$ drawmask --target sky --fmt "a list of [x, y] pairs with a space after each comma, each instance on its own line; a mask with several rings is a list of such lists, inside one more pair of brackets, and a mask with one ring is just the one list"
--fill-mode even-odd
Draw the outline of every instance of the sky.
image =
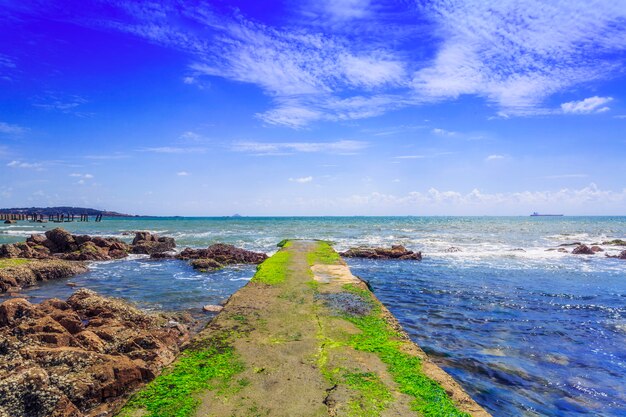
[[367, 0], [231, 1], [0, 1], [0, 207], [72, 205], [149, 215], [496, 215], [527, 215], [534, 211], [575, 215], [626, 215], [626, 1], [607, 0], [485, 0], [379, 1]]

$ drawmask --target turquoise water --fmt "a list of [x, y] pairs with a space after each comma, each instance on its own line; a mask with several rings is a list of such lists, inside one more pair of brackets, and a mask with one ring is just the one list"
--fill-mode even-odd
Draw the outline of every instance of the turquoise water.
[[[560, 218], [500, 217], [340, 217], [334, 218], [176, 218], [106, 219], [101, 223], [67, 223], [63, 226], [74, 233], [100, 234], [130, 240], [135, 230], [149, 230], [175, 237], [180, 247], [198, 247], [220, 242], [271, 253], [282, 238], [314, 238], [332, 240], [339, 251], [359, 244], [388, 246], [399, 243], [424, 253], [424, 262], [404, 262], [349, 260], [354, 273], [370, 281], [376, 294], [395, 314], [412, 337], [468, 390], [479, 403], [498, 416], [626, 416], [626, 261], [606, 258], [603, 254], [580, 256], [546, 250], [571, 242], [599, 243], [616, 238], [626, 239], [626, 217], [566, 217]], [[251, 278], [255, 267], [238, 267], [211, 274], [198, 274], [183, 262], [137, 259], [97, 264], [90, 273], [70, 280], [105, 294], [128, 298], [147, 308], [198, 309], [200, 305], [221, 301]], [[31, 233], [44, 231], [57, 225], [23, 223], [9, 226], [0, 225], [0, 243], [22, 240]], [[73, 290], [62, 282], [53, 282], [27, 293], [36, 297], [65, 296]], [[617, 254], [621, 248], [604, 246], [608, 253]], [[448, 252], [452, 246], [460, 251]]]

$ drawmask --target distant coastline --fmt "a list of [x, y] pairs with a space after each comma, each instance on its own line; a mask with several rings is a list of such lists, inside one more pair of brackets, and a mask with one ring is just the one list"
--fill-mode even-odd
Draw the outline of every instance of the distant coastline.
[[0, 214], [27, 214], [29, 215], [34, 214], [46, 216], [60, 214], [79, 215], [86, 214], [92, 216], [101, 215], [105, 217], [141, 217], [137, 215], [125, 214], [112, 211], [89, 208], [65, 206], [56, 206], [54, 207], [33, 207], [11, 208], [0, 208]]

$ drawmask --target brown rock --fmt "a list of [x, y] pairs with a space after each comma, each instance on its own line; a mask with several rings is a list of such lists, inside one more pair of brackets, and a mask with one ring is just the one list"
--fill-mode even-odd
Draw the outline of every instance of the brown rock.
[[204, 306], [203, 307], [203, 311], [210, 312], [220, 312], [225, 307], [218, 305], [206, 305]]
[[267, 254], [250, 251], [226, 244], [214, 244], [205, 249], [197, 249], [185, 248], [181, 253], [176, 256], [179, 259], [187, 260], [198, 259], [211, 259], [223, 265], [236, 264], [258, 264], [267, 259]]
[[599, 252], [603, 252], [605, 250], [600, 247], [600, 246], [595, 245], [590, 247], [591, 251], [595, 253]]
[[0, 304], [0, 327], [14, 324], [17, 321], [25, 317], [30, 317], [34, 315], [36, 310], [31, 303], [24, 299], [17, 298], [8, 300]]
[[344, 257], [352, 257], [372, 259], [388, 259], [411, 260], [415, 260], [422, 261], [422, 256], [421, 252], [415, 252], [408, 250], [403, 245], [395, 245], [390, 248], [392, 249], [382, 248], [370, 248], [364, 247], [356, 248], [352, 248], [347, 251], [339, 254]]
[[572, 254], [581, 255], [593, 255], [594, 251], [586, 245], [583, 244], [578, 246], [572, 250]]
[[124, 395], [158, 375], [161, 369], [174, 360], [181, 347], [189, 338], [189, 329], [184, 323], [190, 323], [190, 316], [154, 314], [147, 314], [122, 301], [101, 297], [92, 291], [80, 289], [67, 302], [56, 299], [47, 300], [36, 306], [20, 299], [6, 301], [0, 305], [0, 410], [0, 416], [59, 417], [96, 415], [110, 415]]
[[193, 259], [190, 263], [194, 269], [197, 269], [204, 272], [213, 270], [217, 270], [223, 268], [223, 265], [213, 259]]
[[77, 250], [78, 246], [73, 236], [68, 232], [61, 228], [57, 228], [50, 230], [45, 233], [47, 239], [44, 243], [50, 250], [51, 252], [55, 253], [73, 251]]

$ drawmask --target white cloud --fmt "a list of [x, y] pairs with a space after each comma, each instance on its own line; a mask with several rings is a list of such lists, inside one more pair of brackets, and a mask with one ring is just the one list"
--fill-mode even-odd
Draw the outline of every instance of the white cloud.
[[93, 175], [88, 173], [84, 174], [80, 173], [73, 173], [69, 174], [70, 177], [81, 178], [83, 182], [81, 183], [85, 183], [84, 182], [83, 180], [87, 180], [95, 178], [94, 177]]
[[0, 122], [0, 133], [3, 134], [11, 134], [16, 135], [23, 134], [27, 129], [23, 127], [17, 125], [5, 123], [6, 122]]
[[186, 171], [181, 171], [176, 173], [177, 176], [187, 176], [192, 175]]
[[438, 128], [434, 128], [433, 130], [432, 128], [432, 133], [437, 135], [444, 136], [454, 136], [458, 133], [451, 131], [449, 131], [444, 129]]
[[487, 161], [490, 161], [501, 160], [505, 158], [505, 157], [506, 156], [497, 154], [493, 154], [488, 156], [484, 159]]
[[371, 12], [370, 6], [371, 0], [322, 0], [315, 3], [322, 7], [324, 12], [333, 19], [340, 20], [359, 19], [368, 16]]
[[43, 165], [40, 163], [33, 163], [25, 162], [17, 160], [13, 160], [7, 164], [7, 167], [24, 169], [41, 170], [43, 169]]
[[499, 214], [528, 214], [539, 209], [556, 209], [561, 212], [566, 211], [566, 214], [608, 212], [620, 209], [626, 202], [626, 189], [616, 191], [599, 189], [594, 183], [579, 189], [566, 188], [550, 191], [526, 191], [502, 193], [486, 193], [476, 189], [466, 193], [451, 190], [443, 191], [433, 187], [425, 191], [413, 191], [402, 195], [398, 195], [375, 192], [368, 194], [356, 194], [342, 197], [319, 199], [313, 201], [303, 200], [302, 205], [309, 209], [313, 207], [330, 208], [334, 207], [352, 212], [377, 213], [412, 213], [415, 207], [420, 207], [420, 213], [472, 213], [477, 214], [489, 212]]
[[313, 177], [311, 176], [305, 176], [307, 177], [289, 178], [290, 183], [291, 182], [302, 183], [308, 183], [313, 181]]
[[609, 77], [619, 70], [621, 63], [609, 57], [611, 51], [623, 51], [626, 47], [626, 27], [623, 23], [626, 16], [626, 3], [609, 0], [600, 0], [593, 3], [577, 0], [557, 0], [547, 3], [541, 0], [527, 0], [523, 5], [515, 0], [435, 0], [424, 5], [424, 11], [432, 16], [439, 25], [439, 34], [444, 40], [432, 63], [416, 72], [412, 83], [417, 93], [436, 100], [455, 98], [465, 94], [482, 96], [506, 110], [508, 115], [518, 113], [528, 115], [541, 110], [542, 100], [554, 93], [590, 81]]
[[359, 150], [363, 149], [368, 146], [366, 142], [350, 140], [341, 140], [333, 142], [287, 142], [281, 143], [277, 142], [273, 143], [256, 142], [252, 141], [246, 142], [238, 142], [233, 145], [232, 150], [239, 152], [244, 152], [260, 154], [286, 154], [295, 152], [304, 153], [322, 152], [337, 153], [353, 153]]
[[614, 100], [612, 97], [604, 97], [594, 96], [578, 101], [574, 101], [568, 102], [561, 104], [561, 108], [564, 113], [583, 114], [607, 112], [610, 108], [604, 105]]
[[[231, 14], [221, 13], [211, 6], [164, 3], [123, 2], [116, 6], [129, 15], [118, 20], [98, 23], [187, 53], [193, 61], [182, 82], [195, 85], [203, 75], [256, 85], [271, 99], [270, 107], [256, 115], [267, 123], [299, 128], [320, 121], [339, 121], [373, 117], [395, 109], [472, 95], [482, 97], [497, 106], [501, 116], [553, 114], [562, 110], [546, 108], [545, 101], [550, 96], [590, 82], [619, 75], [623, 65], [619, 54], [626, 49], [626, 1], [597, 0], [592, 3], [581, 0], [527, 0], [522, 4], [517, 0], [436, 0], [402, 4], [393, 11], [369, 0], [311, 0], [294, 8], [305, 18], [283, 22], [278, 27], [247, 19], [239, 10]], [[72, 109], [76, 101], [58, 100], [46, 105], [58, 109]]]
[[186, 141], [193, 142], [197, 142], [203, 140], [204, 138], [203, 136], [195, 132], [191, 131], [187, 131], [182, 133], [179, 137], [179, 139]]

